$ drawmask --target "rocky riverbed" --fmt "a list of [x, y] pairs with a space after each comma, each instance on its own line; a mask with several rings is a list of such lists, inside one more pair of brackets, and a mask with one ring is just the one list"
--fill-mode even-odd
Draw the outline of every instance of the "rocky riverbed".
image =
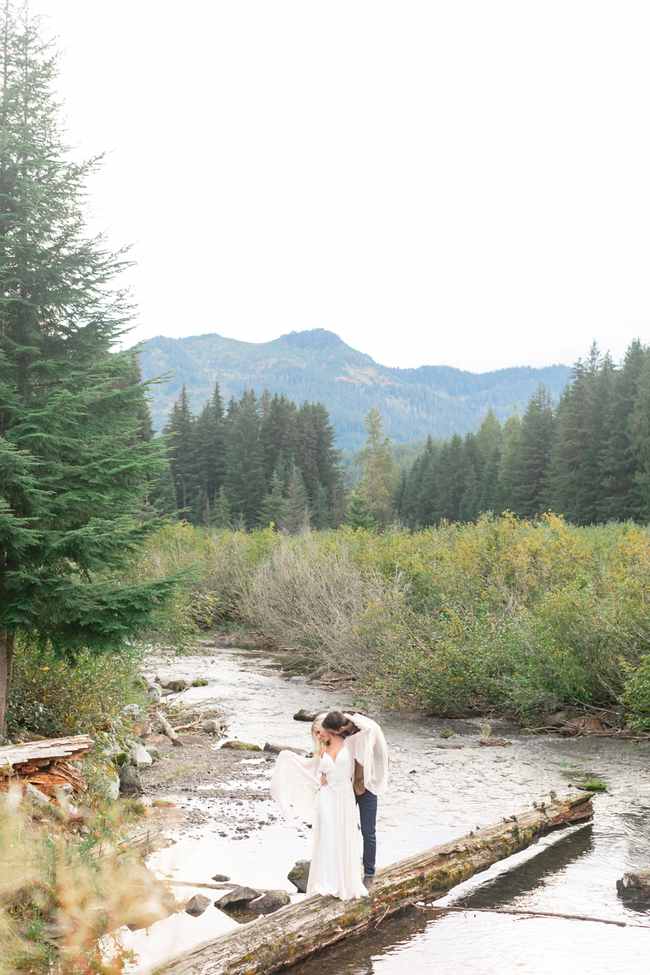
[[[549, 796], [551, 789], [560, 793], [580, 789], [591, 779], [603, 780], [608, 789], [597, 796], [595, 824], [571, 838], [548, 841], [557, 846], [547, 880], [517, 886], [513, 902], [550, 910], [623, 918], [638, 917], [616, 897], [615, 882], [625, 871], [650, 864], [650, 750], [607, 739], [531, 737], [505, 722], [457, 721], [367, 711], [382, 724], [392, 753], [390, 792], [381, 800], [378, 825], [379, 867], [473, 829], [497, 821]], [[149, 866], [170, 882], [179, 901], [201, 892], [217, 899], [222, 892], [194, 885], [211, 883], [216, 873], [253, 887], [294, 889], [285, 876], [296, 860], [310, 857], [310, 831], [284, 822], [267, 789], [276, 757], [264, 752], [232, 751], [222, 746], [234, 738], [262, 748], [268, 742], [309, 749], [309, 724], [292, 720], [295, 712], [363, 705], [349, 688], [336, 690], [310, 685], [295, 672], [296, 657], [290, 654], [271, 655], [227, 647], [210, 649], [209, 656], [150, 661], [152, 674], [207, 680], [203, 687], [190, 687], [174, 698], [188, 710], [207, 708], [228, 720], [227, 740], [198, 730], [181, 732], [182, 748], [174, 748], [164, 736], [150, 735], [147, 743], [158, 746], [162, 759], [141, 772], [145, 797], [156, 806], [172, 845], [152, 855]], [[140, 957], [136, 967], [143, 968], [235, 927], [239, 921], [210, 907], [198, 918], [180, 912], [142, 932], [122, 932], [123, 943]], [[505, 871], [513, 878], [531, 858], [530, 851], [481, 876], [451, 896], [458, 898], [497, 888]], [[390, 973], [391, 950], [376, 944], [382, 960], [376, 967]], [[330, 971], [376, 971], [365, 962], [356, 969], [346, 960]], [[480, 740], [500, 737], [510, 744], [487, 747]], [[484, 973], [492, 970], [486, 954], [482, 967], [467, 969]], [[613, 940], [611, 950], [618, 959], [621, 949]], [[543, 971], [541, 967], [513, 968], [518, 971]], [[480, 930], [481, 937], [491, 928], [486, 921]], [[637, 951], [632, 935], [629, 951]]]

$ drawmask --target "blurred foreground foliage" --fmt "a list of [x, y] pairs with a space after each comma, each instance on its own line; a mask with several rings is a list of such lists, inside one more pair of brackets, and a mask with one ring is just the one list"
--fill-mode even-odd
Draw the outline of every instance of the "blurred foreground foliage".
[[20, 801], [20, 791], [0, 794], [0, 862], [2, 869], [0, 924], [0, 975], [10, 975], [23, 969], [31, 972], [54, 970], [62, 975], [97, 972], [103, 975], [117, 975], [131, 958], [122, 946], [118, 929], [125, 924], [138, 926], [151, 924], [169, 913], [167, 892], [143, 866], [139, 855], [128, 848], [128, 828], [144, 812], [137, 803], [121, 801], [96, 812], [80, 824], [54, 826], [33, 819]]
[[506, 511], [501, 517], [483, 516], [475, 523], [445, 524], [414, 533], [397, 527], [383, 532], [346, 528], [291, 537], [266, 529], [249, 532], [204, 530], [184, 523], [169, 524], [151, 539], [131, 572], [143, 581], [188, 568], [194, 580], [170, 608], [170, 633], [185, 634], [212, 627], [254, 630], [270, 647], [297, 646], [310, 654], [315, 671], [353, 675], [385, 705], [450, 715], [496, 709], [530, 724], [546, 713], [563, 708], [616, 707], [631, 728], [650, 730], [650, 541], [647, 530], [632, 523], [577, 528], [550, 512], [533, 521], [521, 520]]

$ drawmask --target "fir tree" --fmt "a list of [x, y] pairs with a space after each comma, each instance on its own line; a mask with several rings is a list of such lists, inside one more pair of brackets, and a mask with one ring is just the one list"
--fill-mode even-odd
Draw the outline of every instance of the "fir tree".
[[129, 309], [124, 296], [112, 290], [112, 283], [124, 264], [123, 255], [109, 254], [100, 238], [88, 238], [84, 222], [85, 182], [97, 162], [73, 163], [61, 134], [52, 88], [57, 61], [39, 35], [39, 24], [22, 8], [16, 16], [7, 4], [0, 20], [0, 116], [0, 570], [0, 728], [3, 721], [16, 630], [38, 634], [39, 641], [71, 659], [84, 648], [113, 652], [149, 623], [156, 605], [169, 589], [168, 582], [131, 586], [114, 578], [155, 523], [137, 523], [132, 515], [142, 507], [141, 490], [165, 460], [158, 443], [143, 435], [144, 387], [133, 379], [133, 354], [112, 352], [128, 321]]

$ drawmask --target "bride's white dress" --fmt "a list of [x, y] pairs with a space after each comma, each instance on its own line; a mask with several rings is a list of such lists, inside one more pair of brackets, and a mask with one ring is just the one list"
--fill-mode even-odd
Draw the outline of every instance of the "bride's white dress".
[[[294, 818], [292, 807], [303, 820], [313, 823], [314, 839], [307, 893], [331, 894], [343, 900], [368, 896], [361, 879], [360, 834], [357, 825], [356, 805], [352, 783], [354, 768], [354, 759], [347, 741], [334, 761], [328, 754], [310, 759], [304, 759], [288, 751], [280, 752], [271, 784], [271, 793], [288, 818]], [[321, 773], [326, 775], [328, 785], [321, 786]]]

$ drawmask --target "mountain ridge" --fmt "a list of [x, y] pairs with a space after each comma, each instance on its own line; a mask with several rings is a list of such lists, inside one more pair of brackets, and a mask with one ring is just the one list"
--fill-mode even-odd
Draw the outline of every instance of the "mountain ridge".
[[258, 396], [266, 386], [271, 393], [284, 393], [297, 402], [322, 400], [339, 435], [338, 445], [356, 451], [364, 441], [363, 423], [367, 410], [374, 406], [381, 410], [386, 430], [399, 442], [407, 442], [431, 435], [435, 438], [476, 429], [490, 407], [503, 422], [516, 402], [522, 411], [541, 381], [556, 399], [560, 396], [572, 369], [560, 364], [544, 367], [521, 366], [475, 374], [455, 367], [429, 365], [407, 368], [383, 366], [366, 354], [347, 345], [337, 334], [323, 328], [286, 333], [266, 343], [252, 343], [208, 332], [177, 339], [159, 335], [149, 340], [139, 354], [143, 379], [149, 380], [171, 371], [170, 381], [154, 387], [151, 411], [155, 429], [161, 429], [183, 383], [187, 386], [192, 411], [198, 413], [218, 380], [225, 402], [233, 395], [239, 397], [245, 388], [254, 388]]

